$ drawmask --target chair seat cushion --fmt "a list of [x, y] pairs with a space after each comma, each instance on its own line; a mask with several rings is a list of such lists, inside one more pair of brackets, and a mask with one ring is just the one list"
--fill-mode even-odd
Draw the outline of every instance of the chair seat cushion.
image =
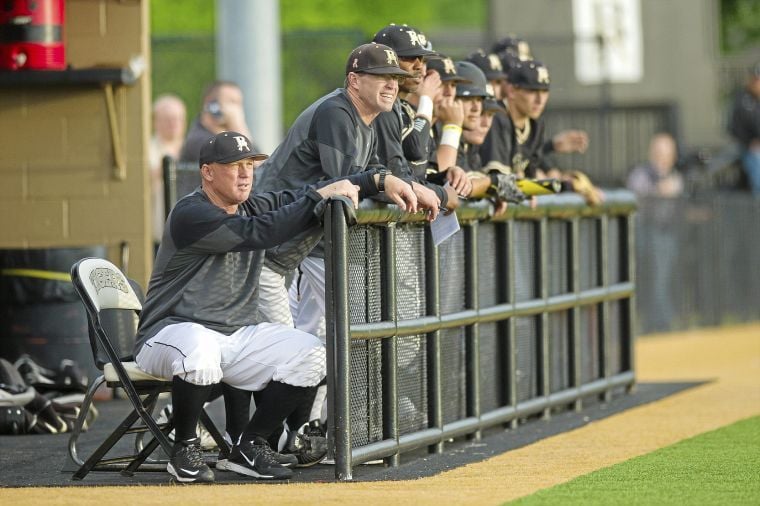
[[[133, 381], [160, 381], [167, 382], [172, 380], [156, 377], [145, 372], [138, 367], [135, 362], [121, 362], [129, 377]], [[115, 369], [111, 363], [104, 364], [103, 372], [106, 382], [116, 382], [120, 381]]]

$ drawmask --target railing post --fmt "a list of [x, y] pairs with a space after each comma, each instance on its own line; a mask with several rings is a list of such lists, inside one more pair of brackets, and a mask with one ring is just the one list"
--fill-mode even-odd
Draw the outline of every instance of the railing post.
[[[580, 387], [582, 383], [582, 342], [580, 318], [581, 318], [581, 306], [576, 302], [570, 311], [570, 320], [571, 360], [570, 364], [571, 376], [571, 385], [576, 388]], [[570, 260], [570, 269], [569, 290], [578, 297], [580, 293], [580, 217], [574, 216], [570, 222], [570, 246], [569, 250]], [[581, 411], [583, 406], [583, 401], [580, 397], [573, 402], [575, 411]]]
[[350, 329], [348, 295], [347, 240], [348, 230], [343, 211], [339, 206], [345, 205], [339, 200], [330, 201], [325, 212], [325, 274], [327, 325], [328, 407], [332, 405], [331, 430], [335, 462], [335, 477], [339, 480], [352, 480], [352, 467], [350, 413]]
[[[443, 428], [443, 412], [441, 366], [440, 329], [427, 333], [426, 344], [428, 371], [427, 381], [428, 395], [428, 427]], [[438, 249], [434, 243], [430, 227], [426, 227], [425, 234], [425, 254], [426, 312], [428, 316], [440, 317], [440, 275]], [[442, 453], [444, 448], [443, 440], [428, 446], [429, 453]]]
[[[600, 368], [600, 372], [605, 379], [611, 377], [611, 350], [612, 352], [611, 340], [610, 301], [606, 299], [601, 303], [600, 314], [601, 323], [600, 328], [600, 344], [601, 348], [599, 356], [601, 361]], [[599, 268], [599, 279], [602, 287], [609, 288], [609, 250], [608, 243], [609, 225], [608, 220], [610, 215], [606, 213], [600, 216], [598, 224], [599, 230], [598, 236], [599, 240], [597, 247], [600, 261]], [[603, 392], [600, 398], [609, 403], [612, 397], [612, 391], [608, 389]]]
[[[539, 360], [539, 395], [548, 397], [551, 392], [550, 339], [549, 332], [549, 315], [547, 311], [543, 311], [539, 316], [537, 321]], [[538, 279], [539, 297], [546, 303], [549, 294], [548, 257], [548, 219], [544, 215], [539, 222], [538, 247], [539, 260]], [[547, 408], [543, 410], [542, 419], [548, 419], [551, 415], [551, 409]]]
[[[515, 317], [510, 317], [508, 321], [507, 331], [508, 389], [508, 406], [517, 406], [518, 402], [517, 387], [517, 357], [516, 326]], [[516, 291], [515, 287], [516, 271], [514, 251], [515, 237], [515, 231], [514, 220], [507, 221], [507, 256], [508, 278], [507, 282], [508, 302], [512, 304], [513, 310], [516, 305]], [[515, 430], [518, 426], [518, 418], [513, 418], [510, 422], [509, 427]]]
[[[393, 335], [382, 340], [382, 362], [381, 366], [382, 376], [383, 422], [383, 438], [398, 441], [399, 434], [398, 417], [397, 380], [397, 336]], [[397, 317], [396, 310], [396, 224], [392, 222], [382, 229], [381, 258], [381, 287], [382, 292], [381, 317], [383, 321], [396, 321]], [[397, 453], [385, 459], [386, 464], [396, 468], [400, 462], [400, 457]]]
[[[479, 326], [477, 322], [465, 328], [465, 342], [467, 409], [467, 416], [479, 418], [480, 414], [480, 372], [479, 349]], [[465, 240], [465, 308], [479, 310], [478, 255], [478, 221], [469, 222], [464, 228]], [[481, 430], [477, 430], [471, 437], [476, 440], [481, 440]]]
[[[624, 342], [624, 352], [622, 370], [635, 371], [635, 360], [634, 345], [636, 332], [635, 323], [635, 317], [636, 299], [635, 292], [628, 299], [625, 314], [622, 316], [627, 319], [622, 329]], [[626, 242], [623, 252], [627, 276], [627, 281], [636, 283], [635, 240], [635, 213], [629, 213], [626, 217], [624, 222], [626, 228], [625, 232]], [[635, 386], [635, 381], [628, 389], [629, 393]]]

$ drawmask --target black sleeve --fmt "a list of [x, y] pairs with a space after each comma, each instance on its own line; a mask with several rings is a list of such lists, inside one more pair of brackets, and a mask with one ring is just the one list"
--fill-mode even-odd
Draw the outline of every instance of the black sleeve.
[[511, 131], [508, 127], [509, 119], [505, 114], [497, 114], [494, 118], [492, 125], [488, 132], [484, 141], [479, 150], [482, 164], [486, 164], [491, 161], [495, 160], [511, 167], [512, 162], [511, 157], [512, 148]]
[[417, 117], [413, 119], [413, 127], [405, 132], [406, 135], [403, 135], [402, 144], [404, 156], [407, 160], [418, 161], [428, 160], [430, 155], [429, 148], [429, 143], [431, 124], [425, 117]]
[[[208, 202], [199, 200], [186, 200], [180, 201], [170, 215], [170, 228], [173, 240], [178, 249], [185, 248], [192, 252], [200, 254], [214, 254], [235, 251], [264, 250], [282, 243], [296, 234], [318, 223], [314, 210], [316, 206], [323, 198], [310, 187], [302, 197], [275, 210], [252, 216], [244, 216], [240, 214], [230, 214]], [[256, 196], [257, 202], [274, 198], [273, 194], [261, 194]]]
[[398, 111], [395, 105], [391, 111], [380, 113], [373, 122], [372, 126], [377, 135], [377, 156], [378, 162], [388, 168], [392, 174], [403, 179], [407, 179], [411, 177], [411, 172], [404, 155], [401, 138], [401, 119]]
[[355, 125], [348, 111], [338, 107], [325, 107], [318, 110], [314, 117], [310, 130], [309, 137], [314, 139], [317, 144], [321, 166], [324, 172], [330, 180], [363, 170], [357, 160]]

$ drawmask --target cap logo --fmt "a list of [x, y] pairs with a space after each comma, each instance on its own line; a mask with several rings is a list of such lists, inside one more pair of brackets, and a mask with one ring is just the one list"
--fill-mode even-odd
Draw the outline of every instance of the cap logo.
[[396, 54], [393, 50], [384, 50], [386, 54], [387, 60], [387, 64], [392, 65], [398, 66], [398, 60]]
[[493, 54], [489, 54], [488, 59], [490, 64], [490, 68], [493, 70], [502, 71], [503, 69], [500, 60], [497, 55]]
[[525, 41], [520, 41], [517, 46], [518, 58], [523, 61], [531, 59], [530, 54], [530, 49], [528, 43]]
[[358, 68], [358, 58], [355, 58], [352, 65], [352, 68]]
[[443, 59], [442, 60], [445, 74], [456, 74], [456, 70], [453, 62], [451, 58], [445, 58]]
[[422, 47], [425, 47], [429, 44], [425, 35], [421, 33], [417, 33], [417, 35], [419, 42]]
[[241, 136], [234, 136], [233, 138], [236, 140], [237, 144], [237, 149], [242, 152], [243, 151], [251, 151], [251, 150], [245, 137]]
[[418, 45], [422, 46], [423, 45], [419, 38], [418, 33], [413, 30], [407, 30], [406, 32], [409, 36], [410, 38], [410, 42], [412, 46]]
[[549, 84], [549, 75], [548, 70], [546, 67], [538, 66], [540, 67], [536, 67], [537, 75], [537, 81], [540, 83], [545, 84]]

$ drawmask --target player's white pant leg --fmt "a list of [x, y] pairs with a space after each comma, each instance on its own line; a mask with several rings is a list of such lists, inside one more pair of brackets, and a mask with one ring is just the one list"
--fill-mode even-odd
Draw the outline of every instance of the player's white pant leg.
[[264, 265], [259, 278], [259, 303], [258, 308], [262, 321], [277, 323], [292, 327], [294, 326], [293, 318], [291, 311], [288, 293], [285, 284], [285, 277], [265, 266]]
[[135, 359], [138, 367], [152, 375], [164, 378], [170, 379], [174, 376], [178, 376], [185, 381], [199, 385], [207, 385], [220, 382], [222, 378], [221, 353], [218, 337], [223, 335], [196, 323], [185, 322], [167, 326], [146, 342]]
[[325, 301], [325, 268], [323, 259], [308, 257], [299, 266], [300, 271], [294, 280], [289, 292], [291, 303], [297, 308], [293, 315], [296, 328], [320, 338], [324, 344], [326, 340]]
[[324, 347], [318, 338], [297, 329], [274, 323], [262, 323], [255, 326], [244, 327], [229, 336], [222, 335], [220, 339], [221, 358], [224, 382], [237, 388], [252, 391], [260, 391], [271, 381], [278, 381], [292, 385], [305, 387], [318, 385], [326, 375], [326, 356]]

